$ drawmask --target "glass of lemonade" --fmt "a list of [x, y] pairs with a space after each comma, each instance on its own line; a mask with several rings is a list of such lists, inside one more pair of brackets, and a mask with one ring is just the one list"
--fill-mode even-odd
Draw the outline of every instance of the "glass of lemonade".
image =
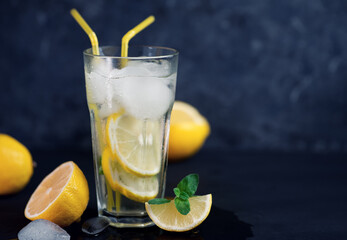
[[121, 227], [143, 227], [153, 225], [145, 210], [144, 202], [154, 198], [164, 196], [166, 176], [170, 113], [174, 102], [178, 59], [178, 51], [169, 48], [145, 46], [129, 48], [128, 57], [119, 57], [121, 48], [109, 46], [100, 48], [100, 55], [92, 55], [92, 49], [84, 50], [84, 65], [88, 105], [90, 113], [97, 202], [99, 216], [105, 216], [109, 218], [112, 226]]

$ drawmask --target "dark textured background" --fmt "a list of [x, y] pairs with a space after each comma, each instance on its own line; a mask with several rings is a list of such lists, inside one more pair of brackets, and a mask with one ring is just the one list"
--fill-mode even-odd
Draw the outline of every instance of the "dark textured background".
[[[201, 174], [198, 194], [213, 193], [213, 205], [210, 217], [195, 231], [206, 239], [245, 239], [253, 235], [255, 239], [346, 239], [346, 193], [347, 113], [347, 0], [185, 0], [127, 1], [123, 0], [15, 1], [0, 1], [0, 74], [0, 131], [10, 134], [29, 147], [37, 164], [33, 178], [25, 189], [16, 195], [0, 196], [0, 239], [14, 239], [21, 228], [29, 222], [23, 215], [25, 203], [41, 179], [62, 162], [73, 160], [79, 165], [87, 177], [91, 193], [89, 205], [82, 220], [96, 215], [96, 203], [94, 187], [89, 120], [84, 83], [82, 50], [90, 47], [89, 39], [69, 14], [69, 9], [76, 7], [96, 32], [102, 45], [120, 45], [121, 36], [149, 15], [154, 13], [156, 22], [132, 40], [133, 44], [163, 45], [180, 50], [177, 98], [193, 104], [207, 117], [212, 127], [212, 133], [201, 151], [186, 162], [170, 164], [167, 179], [167, 195], [172, 194], [171, 190], [183, 175], [193, 172]], [[81, 236], [80, 225], [75, 224], [66, 229], [76, 239], [90, 239]], [[179, 234], [168, 239], [185, 238]], [[147, 231], [138, 231], [141, 236]], [[155, 236], [158, 229], [153, 227]]]
[[347, 151], [347, 70], [346, 66], [347, 48], [347, 1], [341, 0], [288, 0], [198, 0], [180, 1], [176, 0], [136, 1], [84, 1], [80, 0], [64, 1], [7, 1], [0, 2], [1, 53], [0, 58], [0, 132], [11, 134], [32, 149], [77, 148], [84, 150], [91, 148], [89, 120], [84, 84], [82, 51], [90, 46], [88, 38], [68, 13], [72, 7], [77, 8], [96, 32], [102, 45], [119, 45], [122, 35], [150, 14], [155, 14], [156, 22], [133, 40], [132, 44], [145, 44], [169, 46], [180, 50], [180, 57], [176, 99], [187, 101], [197, 107], [211, 121], [212, 133], [205, 148], [231, 148], [237, 150], [262, 150], [332, 152]]

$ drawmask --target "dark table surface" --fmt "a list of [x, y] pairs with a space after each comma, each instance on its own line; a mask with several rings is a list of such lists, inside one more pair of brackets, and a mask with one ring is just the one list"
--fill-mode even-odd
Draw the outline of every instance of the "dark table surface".
[[[201, 195], [209, 193], [213, 193], [213, 206], [209, 217], [202, 224], [192, 231], [184, 233], [170, 233], [155, 227], [143, 229], [121, 229], [109, 228], [96, 238], [85, 235], [81, 232], [81, 223], [74, 223], [66, 229], [73, 239], [247, 239], [347, 239], [347, 155], [334, 154], [282, 153], [271, 153], [257, 152], [248, 153], [214, 149], [203, 149], [197, 155], [181, 163], [169, 164], [167, 180], [167, 195], [172, 195], [171, 190], [184, 175], [195, 172], [200, 174], [200, 183], [197, 194]], [[0, 239], [15, 239], [19, 230], [30, 222], [24, 216], [24, 208], [31, 194], [42, 179], [62, 162], [71, 160], [77, 163], [86, 175], [90, 189], [90, 201], [81, 222], [97, 215], [91, 152], [82, 152], [67, 150], [53, 151], [32, 151], [33, 158], [38, 163], [33, 176], [27, 187], [18, 194], [0, 197]]]

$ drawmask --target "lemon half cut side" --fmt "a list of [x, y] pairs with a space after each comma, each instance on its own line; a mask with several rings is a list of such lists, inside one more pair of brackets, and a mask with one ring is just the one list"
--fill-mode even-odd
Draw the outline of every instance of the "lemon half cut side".
[[62, 164], [44, 178], [31, 196], [25, 208], [25, 217], [31, 220], [44, 219], [51, 221], [63, 227], [67, 226], [79, 219], [85, 210], [89, 200], [89, 190], [87, 181], [83, 173], [77, 165], [74, 162], [70, 161]]

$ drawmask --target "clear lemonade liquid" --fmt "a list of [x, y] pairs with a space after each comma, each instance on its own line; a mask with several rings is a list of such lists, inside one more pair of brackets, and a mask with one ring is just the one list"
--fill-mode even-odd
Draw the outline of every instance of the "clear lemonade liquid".
[[134, 61], [128, 60], [124, 66], [116, 66], [112, 59], [103, 58], [94, 60], [85, 65], [87, 97], [91, 120], [94, 164], [99, 215], [118, 216], [142, 216], [147, 215], [143, 203], [155, 197], [163, 197], [165, 182], [164, 170], [167, 166], [167, 160], [166, 151], [168, 139], [168, 127], [171, 109], [173, 104], [176, 80], [176, 73], [170, 69], [169, 61], [163, 60], [154, 60]]

